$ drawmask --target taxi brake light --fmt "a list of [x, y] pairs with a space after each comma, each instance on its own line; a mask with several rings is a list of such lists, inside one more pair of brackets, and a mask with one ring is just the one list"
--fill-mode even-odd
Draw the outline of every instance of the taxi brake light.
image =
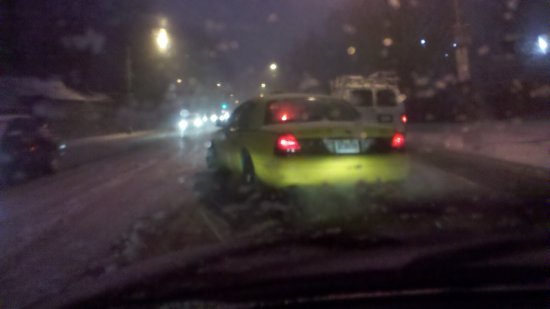
[[391, 143], [391, 147], [395, 149], [400, 149], [404, 148], [405, 144], [405, 136], [401, 133], [395, 133], [392, 138]]
[[298, 151], [300, 151], [301, 147], [296, 137], [292, 134], [284, 134], [280, 136], [279, 136], [277, 140], [276, 149], [278, 152], [287, 153], [294, 153]]

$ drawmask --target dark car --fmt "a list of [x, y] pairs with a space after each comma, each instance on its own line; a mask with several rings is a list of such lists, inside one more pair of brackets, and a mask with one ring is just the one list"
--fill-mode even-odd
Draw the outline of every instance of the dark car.
[[52, 136], [48, 129], [46, 123], [31, 116], [23, 115], [5, 115], [0, 117], [0, 179], [3, 184], [10, 184], [29, 177], [46, 174], [53, 173], [58, 169], [59, 163], [59, 159], [61, 155], [59, 143]]

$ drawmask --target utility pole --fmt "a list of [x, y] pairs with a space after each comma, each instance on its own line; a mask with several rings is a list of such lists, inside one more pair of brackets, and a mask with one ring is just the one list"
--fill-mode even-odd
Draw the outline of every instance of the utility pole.
[[469, 50], [470, 40], [466, 26], [462, 20], [459, 4], [458, 0], [453, 0], [453, 4], [455, 16], [454, 34], [455, 38], [455, 42], [457, 45], [455, 53], [456, 61], [456, 67], [458, 79], [460, 83], [466, 83], [470, 81], [471, 77], [470, 65], [469, 56]]
[[125, 57], [125, 70], [126, 92], [126, 101], [127, 105], [132, 106], [134, 105], [133, 86], [133, 71], [132, 67], [133, 63], [132, 62], [130, 46], [128, 46], [130, 45], [126, 46]]

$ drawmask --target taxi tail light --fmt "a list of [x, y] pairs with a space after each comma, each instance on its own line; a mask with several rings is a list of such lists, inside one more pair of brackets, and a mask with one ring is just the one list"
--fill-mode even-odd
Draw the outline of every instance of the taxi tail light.
[[392, 148], [397, 150], [402, 149], [405, 147], [405, 136], [401, 133], [398, 132], [394, 134], [391, 141], [391, 146]]
[[275, 149], [277, 154], [290, 154], [298, 152], [301, 150], [301, 146], [298, 141], [296, 137], [292, 134], [284, 134], [279, 136], [277, 140]]

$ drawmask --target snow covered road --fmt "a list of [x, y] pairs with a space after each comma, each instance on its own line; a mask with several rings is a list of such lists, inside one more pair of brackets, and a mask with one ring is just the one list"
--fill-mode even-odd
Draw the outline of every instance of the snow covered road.
[[[342, 211], [340, 200], [342, 195], [335, 194], [336, 204], [323, 207], [304, 212], [305, 218], [289, 220], [285, 216], [290, 206], [283, 203], [260, 199], [256, 196], [249, 196], [240, 201], [229, 199], [207, 171], [204, 162], [207, 136], [199, 137], [185, 142], [174, 136], [163, 134], [153, 137], [149, 135], [137, 137], [126, 149], [102, 155], [99, 160], [91, 160], [91, 148], [83, 146], [70, 155], [76, 158], [89, 158], [83, 161], [72, 161], [57, 175], [42, 178], [0, 192], [0, 302], [8, 308], [16, 308], [40, 304], [40, 300], [60, 293], [74, 282], [99, 276], [129, 264], [176, 250], [191, 250], [194, 246], [223, 242], [229, 239], [271, 236], [287, 231], [303, 229], [331, 214]], [[507, 189], [506, 184], [494, 185], [494, 178], [484, 179], [485, 183], [474, 182], [465, 167], [431, 163], [444, 161], [441, 155], [414, 153], [411, 178], [398, 190], [410, 200], [421, 201], [448, 200], [497, 196]], [[411, 209], [401, 209], [398, 213], [383, 207], [372, 207], [359, 225], [368, 225], [380, 232], [401, 235], [411, 232], [400, 228], [424, 219], [414, 215]], [[491, 217], [479, 209], [460, 209], [460, 202], [437, 210], [439, 221], [433, 222], [432, 218], [422, 223], [426, 231], [453, 226], [472, 225], [472, 220], [478, 222], [481, 228], [488, 220], [498, 220], [497, 216]], [[363, 216], [365, 210], [349, 209], [354, 216]], [[501, 224], [520, 224], [512, 219]], [[428, 155], [433, 156], [428, 160], [421, 159]], [[460, 219], [451, 220], [453, 214]]]

